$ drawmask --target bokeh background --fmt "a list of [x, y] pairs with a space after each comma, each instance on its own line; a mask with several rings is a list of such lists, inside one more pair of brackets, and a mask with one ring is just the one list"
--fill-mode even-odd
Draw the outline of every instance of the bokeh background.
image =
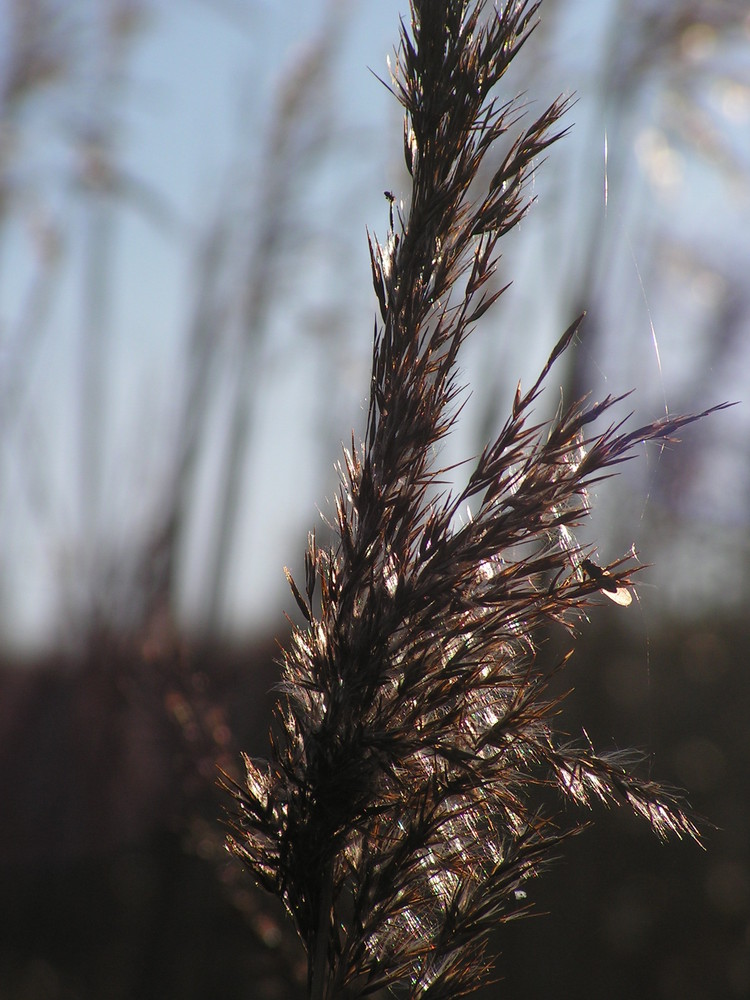
[[[363, 428], [374, 317], [365, 229], [384, 235], [389, 210], [383, 191], [406, 197], [400, 110], [384, 85], [405, 4], [389, 0], [1, 0], [0, 25], [0, 996], [11, 998], [294, 998], [304, 996], [304, 961], [278, 909], [225, 857], [216, 767], [236, 770], [240, 750], [264, 753], [278, 647], [288, 631], [284, 564], [299, 575], [307, 530], [323, 538], [341, 444]], [[537, 108], [562, 93], [576, 93], [567, 134], [533, 178], [536, 206], [506, 244], [497, 281], [513, 283], [467, 345], [462, 368], [469, 391], [459, 431], [439, 459], [447, 464], [476, 453], [501, 424], [519, 377], [528, 385], [562, 330], [585, 308], [583, 333], [543, 403], [636, 390], [622, 405], [644, 419], [746, 397], [750, 376], [750, 19], [746, 0], [544, 0], [540, 26], [507, 76], [507, 90]], [[687, 430], [679, 446], [649, 448], [598, 491], [587, 537], [608, 560], [636, 545], [646, 568], [634, 607], [593, 609], [574, 657], [562, 727], [603, 747], [644, 747], [653, 775], [683, 787], [706, 819], [706, 848], [662, 844], [623, 811], [600, 814], [528, 893], [539, 916], [500, 929], [497, 997], [728, 998], [750, 996], [750, 440], [747, 407], [740, 405]]]

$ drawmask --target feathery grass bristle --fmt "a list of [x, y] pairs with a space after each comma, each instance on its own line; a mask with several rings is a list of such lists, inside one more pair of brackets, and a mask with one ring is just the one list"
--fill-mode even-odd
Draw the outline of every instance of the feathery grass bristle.
[[[493, 9], [479, 0], [412, 0], [410, 32], [403, 25], [390, 88], [405, 109], [404, 150], [412, 185], [409, 204], [392, 219], [386, 242], [369, 238], [373, 281], [380, 317], [375, 334], [368, 415], [363, 442], [346, 450], [335, 514], [336, 545], [323, 550], [310, 535], [303, 591], [288, 577], [304, 625], [295, 628], [286, 652], [268, 762], [246, 759], [246, 781], [232, 787], [236, 806], [230, 846], [264, 885], [283, 899], [308, 950], [310, 997], [363, 996], [381, 987], [402, 985], [410, 997], [454, 997], [473, 990], [488, 974], [485, 940], [492, 927], [523, 910], [521, 887], [579, 825], [562, 808], [554, 815], [541, 809], [541, 788], [554, 787], [576, 804], [625, 802], [660, 834], [698, 838], [697, 827], [676, 794], [633, 773], [633, 759], [571, 744], [553, 728], [556, 700], [547, 693], [551, 672], [537, 658], [537, 638], [554, 622], [573, 632], [585, 609], [604, 591], [630, 593], [633, 559], [597, 566], [591, 548], [578, 545], [574, 530], [589, 514], [588, 488], [608, 475], [645, 440], [663, 441], [703, 414], [663, 418], [630, 431], [621, 420], [596, 429], [620, 398], [574, 402], [546, 423], [533, 423], [532, 411], [553, 365], [572, 343], [579, 320], [565, 332], [533, 386], [517, 390], [506, 424], [479, 457], [463, 488], [448, 492], [432, 456], [458, 417], [457, 355], [473, 324], [502, 293], [491, 289], [501, 236], [517, 224], [530, 205], [525, 185], [541, 154], [560, 137], [567, 100], [557, 100], [526, 126], [518, 100], [500, 101], [493, 92], [533, 29], [539, 3], [507, 2]], [[474, 196], [480, 166], [510, 129], [518, 132], [482, 195]]]

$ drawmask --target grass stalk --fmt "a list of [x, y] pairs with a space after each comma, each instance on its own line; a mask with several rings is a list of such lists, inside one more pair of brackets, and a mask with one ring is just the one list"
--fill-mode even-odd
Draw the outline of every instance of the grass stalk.
[[[235, 808], [229, 845], [260, 883], [282, 899], [308, 951], [310, 997], [359, 997], [398, 986], [408, 998], [456, 997], [474, 991], [490, 975], [486, 939], [496, 925], [525, 911], [523, 884], [540, 873], [563, 839], [582, 827], [563, 804], [626, 803], [661, 835], [700, 839], [696, 824], [676, 792], [640, 776], [634, 755], [600, 753], [586, 740], [577, 745], [555, 728], [557, 701], [548, 694], [550, 679], [568, 662], [566, 653], [550, 669], [538, 658], [539, 643], [555, 624], [571, 637], [602, 595], [627, 601], [637, 567], [630, 555], [600, 566], [592, 546], [579, 544], [575, 532], [589, 515], [591, 485], [607, 477], [645, 441], [664, 441], [703, 414], [665, 417], [634, 429], [609, 414], [622, 397], [572, 401], [547, 422], [534, 420], [533, 409], [556, 363], [576, 338], [580, 319], [570, 324], [531, 387], [518, 386], [505, 423], [475, 461], [464, 486], [449, 491], [434, 456], [460, 415], [459, 352], [474, 325], [503, 292], [490, 289], [502, 239], [529, 209], [528, 182], [541, 159], [566, 130], [560, 124], [569, 102], [557, 99], [529, 123], [518, 100], [500, 100], [496, 89], [533, 30], [540, 3], [517, 0], [492, 7], [481, 0], [412, 0], [410, 24], [403, 26], [389, 87], [405, 110], [404, 153], [411, 180], [411, 196], [393, 209], [386, 241], [370, 238], [372, 277], [378, 308], [367, 419], [363, 440], [345, 451], [334, 519], [335, 543], [323, 550], [310, 534], [302, 588], [287, 574], [303, 624], [294, 628], [283, 662], [268, 761], [245, 759], [245, 781], [230, 783]], [[550, 805], [545, 789], [557, 792], [559, 807]]]

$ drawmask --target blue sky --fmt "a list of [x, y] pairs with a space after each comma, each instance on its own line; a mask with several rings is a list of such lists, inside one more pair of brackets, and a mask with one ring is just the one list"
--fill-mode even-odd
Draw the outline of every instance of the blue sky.
[[[96, 97], [98, 5], [75, 5], [89, 37], [64, 81], [43, 91], [18, 114], [21, 142], [14, 165], [17, 197], [0, 246], [0, 315], [4, 328], [0, 359], [10, 356], [16, 330], [23, 332], [22, 304], [39, 259], [33, 233], [47, 225], [61, 236], [62, 248], [52, 304], [24, 384], [21, 409], [5, 442], [0, 493], [7, 528], [0, 577], [1, 623], [11, 641], [32, 644], [55, 635], [84, 603], [97, 545], [109, 548], [109, 562], [123, 564], [150, 524], [174, 439], [187, 333], [195, 307], [198, 249], [216, 215], [234, 205], [238, 229], [253, 225], [262, 207], [254, 203], [273, 103], [281, 80], [297, 67], [324, 16], [322, 3], [167, 3], [152, 3], [127, 51], [116, 109], [115, 162], [125, 178], [127, 196], [114, 202], [109, 245], [101, 427], [101, 479], [94, 525], [84, 524], [79, 498], [81, 337], [86, 315], [88, 202], [80, 191], [79, 135]], [[550, 156], [534, 184], [540, 202], [506, 249], [507, 276], [515, 281], [500, 311], [468, 347], [464, 364], [474, 390], [456, 457], [463, 457], [489, 398], [511, 392], [517, 378], [532, 379], [548, 347], [571, 318], [559, 311], [583, 246], [576, 237], [584, 218], [593, 219], [609, 240], [606, 261], [619, 290], [607, 319], [610, 336], [586, 346], [600, 391], [620, 391], [637, 383], [639, 404], [651, 413], [683, 401], [704, 351], [701, 330], [747, 268], [748, 176], [729, 191], [727, 175], [684, 153], [661, 126], [662, 81], [657, 74], [630, 111], [640, 118], [626, 128], [596, 118], [598, 54], [609, 5], [570, 0], [567, 5], [546, 5], [548, 16], [513, 87], [530, 87], [539, 105], [561, 91], [578, 93], [573, 132]], [[286, 601], [282, 565], [299, 570], [304, 535], [333, 491], [337, 443], [362, 424], [375, 305], [370, 291], [365, 226], [383, 235], [388, 217], [382, 190], [402, 191], [400, 115], [394, 101], [369, 70], [383, 75], [396, 38], [399, 3], [340, 3], [346, 23], [332, 66], [324, 115], [330, 141], [312, 170], [303, 165], [299, 176], [300, 221], [262, 343], [240, 529], [235, 539], [223, 622], [238, 633], [277, 624]], [[212, 493], [220, 450], [223, 396], [231, 394], [234, 344], [231, 324], [217, 338], [215, 397], [198, 476], [189, 542], [182, 553], [181, 612], [187, 620], [199, 614], [214, 515]], [[748, 363], [745, 334], [733, 348], [736, 363], [705, 376], [707, 393], [740, 397]], [[728, 133], [746, 153], [748, 89], [727, 87], [714, 98], [737, 117]], [[649, 458], [633, 485], [635, 512], [622, 530], [627, 537], [639, 529], [654, 463]], [[725, 486], [717, 516], [731, 523], [744, 508]], [[718, 482], [738, 476], [719, 455], [710, 474]], [[746, 522], [740, 521], [727, 545], [746, 544]], [[725, 61], [747, 67], [747, 43]], [[550, 39], [566, 57], [540, 60]], [[681, 233], [685, 260], [666, 244]], [[617, 351], [626, 324], [629, 348]], [[226, 279], [237, 298], [237, 275]]]

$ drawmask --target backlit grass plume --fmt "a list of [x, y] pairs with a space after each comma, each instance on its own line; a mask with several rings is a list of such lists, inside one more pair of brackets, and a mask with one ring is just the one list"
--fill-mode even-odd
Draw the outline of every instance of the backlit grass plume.
[[[524, 183], [541, 154], [557, 139], [566, 101], [556, 101], [528, 125], [515, 101], [500, 102], [493, 91], [529, 35], [539, 4], [521, 0], [490, 7], [479, 0], [412, 0], [410, 30], [403, 28], [392, 76], [392, 91], [405, 109], [404, 151], [412, 185], [408, 206], [393, 217], [385, 245], [371, 239], [372, 274], [380, 315], [376, 328], [365, 440], [347, 450], [335, 515], [336, 545], [324, 552], [310, 536], [303, 587], [289, 581], [306, 624], [295, 629], [286, 654], [268, 761], [246, 759], [246, 780], [236, 787], [231, 847], [264, 886], [282, 898], [307, 949], [311, 998], [363, 997], [382, 987], [399, 985], [408, 997], [455, 997], [477, 988], [487, 972], [486, 935], [498, 922], [518, 913], [523, 881], [534, 874], [576, 820], [542, 811], [543, 788], [553, 786], [574, 803], [626, 802], [660, 834], [698, 837], [692, 821], [668, 791], [631, 773], [625, 758], [597, 754], [588, 743], [573, 747], [555, 733], [545, 673], [535, 659], [538, 636], [554, 621], [572, 629], [585, 607], [602, 592], [628, 599], [632, 568], [625, 559], [601, 568], [575, 540], [574, 529], [588, 513], [587, 490], [647, 439], [664, 440], [696, 416], [665, 418], [632, 431], [605, 422], [614, 399], [570, 405], [546, 425], [532, 423], [532, 407], [553, 364], [575, 335], [576, 323], [562, 337], [534, 385], [517, 390], [505, 427], [479, 457], [465, 487], [449, 495], [432, 458], [458, 415], [457, 355], [472, 326], [501, 293], [488, 288], [498, 260], [498, 240], [520, 220], [529, 205]], [[478, 173], [487, 157], [489, 182], [479, 191]]]

